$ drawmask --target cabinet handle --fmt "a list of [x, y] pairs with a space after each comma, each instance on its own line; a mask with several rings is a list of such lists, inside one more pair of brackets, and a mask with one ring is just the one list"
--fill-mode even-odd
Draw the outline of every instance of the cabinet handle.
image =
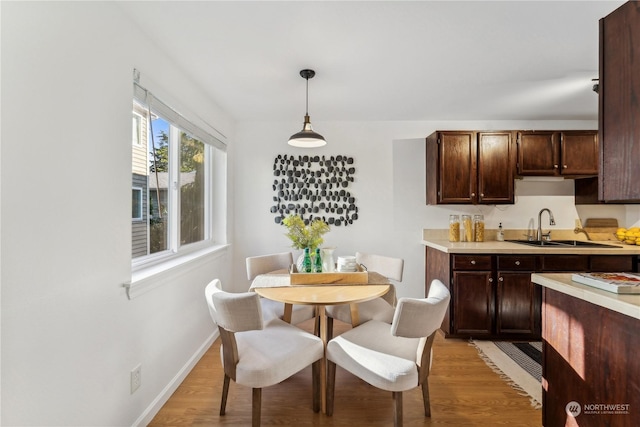
[[471, 197], [475, 197], [475, 193], [471, 193]]
[[503, 282], [503, 280], [504, 280], [502, 276], [501, 277], [500, 276], [498, 280], [501, 282]]
[[519, 266], [520, 265], [520, 261], [516, 261], [515, 264], [515, 265]]
[[558, 169], [558, 165], [556, 164], [554, 164], [554, 169]]
[[488, 280], [490, 284], [491, 283], [493, 282], [493, 278], [489, 278]]
[[484, 193], [481, 193], [480, 196], [483, 197], [484, 197]]
[[567, 165], [563, 165], [563, 168], [566, 169], [567, 167]]
[[477, 264], [476, 263], [476, 261], [475, 260], [471, 260], [470, 264], [471, 263], [473, 265]]

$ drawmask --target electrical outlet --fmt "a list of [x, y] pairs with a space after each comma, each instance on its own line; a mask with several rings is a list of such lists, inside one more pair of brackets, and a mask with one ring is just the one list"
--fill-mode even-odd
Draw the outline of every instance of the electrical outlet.
[[578, 218], [576, 219], [575, 220], [575, 228], [582, 228], [581, 220]]
[[131, 370], [130, 375], [130, 382], [131, 394], [133, 394], [141, 385], [141, 364], [138, 364], [135, 368]]

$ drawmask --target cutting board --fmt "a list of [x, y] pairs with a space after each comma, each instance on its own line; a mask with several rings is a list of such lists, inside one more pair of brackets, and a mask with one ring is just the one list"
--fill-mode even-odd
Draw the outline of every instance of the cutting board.
[[617, 240], [615, 234], [618, 228], [618, 223], [616, 218], [590, 218], [586, 220], [583, 228], [590, 236], [591, 240], [602, 241], [613, 241]]

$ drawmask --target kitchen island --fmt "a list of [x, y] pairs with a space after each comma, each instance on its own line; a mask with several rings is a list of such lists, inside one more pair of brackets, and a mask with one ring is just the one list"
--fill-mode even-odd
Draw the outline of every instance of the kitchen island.
[[543, 426], [637, 426], [640, 419], [640, 328], [640, 295], [620, 295], [571, 281], [571, 274], [532, 274], [532, 281], [542, 287], [543, 389]]

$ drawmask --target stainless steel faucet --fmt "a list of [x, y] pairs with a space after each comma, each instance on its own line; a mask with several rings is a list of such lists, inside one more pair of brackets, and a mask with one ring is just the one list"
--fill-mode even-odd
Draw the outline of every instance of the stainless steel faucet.
[[[547, 211], [549, 215], [549, 225], [551, 226], [555, 226], [555, 221], [552, 213], [549, 208], [544, 208], [539, 211], [538, 218], [537, 236], [536, 237], [538, 241], [542, 241], [543, 239], [543, 235], [542, 231], [541, 222], [542, 212]], [[550, 233], [547, 235], [550, 236]]]

